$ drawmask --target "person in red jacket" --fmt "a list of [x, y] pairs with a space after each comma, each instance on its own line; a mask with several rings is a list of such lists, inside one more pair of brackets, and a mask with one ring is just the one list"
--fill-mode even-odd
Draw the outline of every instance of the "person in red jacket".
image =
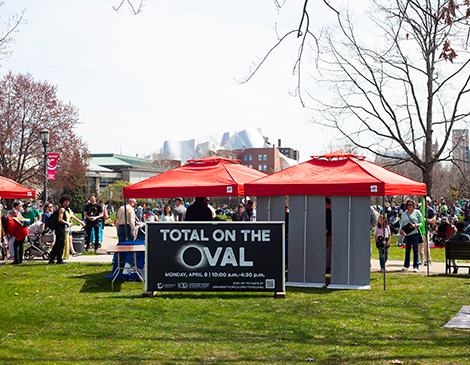
[[11, 264], [21, 264], [23, 256], [23, 248], [25, 239], [29, 232], [27, 225], [19, 219], [13, 216], [11, 217], [1, 216], [2, 226], [2, 236], [8, 234], [15, 236], [14, 249], [14, 260]]

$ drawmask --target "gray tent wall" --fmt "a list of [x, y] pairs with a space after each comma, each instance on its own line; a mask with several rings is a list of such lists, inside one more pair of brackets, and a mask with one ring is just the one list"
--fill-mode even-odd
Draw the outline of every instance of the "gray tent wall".
[[285, 206], [286, 196], [274, 196], [270, 197], [266, 196], [267, 197], [257, 197], [257, 212], [256, 210], [257, 217], [257, 221], [285, 221]]
[[[332, 254], [331, 277], [329, 288], [342, 289], [370, 289], [370, 196], [332, 196]], [[326, 253], [326, 233], [325, 196], [291, 196], [289, 198], [289, 215], [288, 286], [324, 287], [325, 283]], [[285, 212], [285, 196], [274, 196], [272, 197], [258, 197], [257, 206], [257, 221], [283, 221]]]
[[332, 249], [331, 280], [328, 288], [345, 289], [370, 289], [370, 197], [366, 196], [331, 196], [332, 220]]

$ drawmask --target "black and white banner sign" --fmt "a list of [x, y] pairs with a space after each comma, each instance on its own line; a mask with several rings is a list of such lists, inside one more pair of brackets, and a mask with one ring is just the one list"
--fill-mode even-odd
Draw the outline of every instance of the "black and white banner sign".
[[279, 292], [285, 291], [284, 269], [284, 222], [190, 222], [176, 222], [172, 223], [150, 222], [147, 226], [146, 282], [148, 291], [256, 291]]

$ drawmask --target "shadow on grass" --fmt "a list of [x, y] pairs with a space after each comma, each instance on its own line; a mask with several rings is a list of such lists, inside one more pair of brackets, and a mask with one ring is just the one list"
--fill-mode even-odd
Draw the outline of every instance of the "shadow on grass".
[[430, 274], [429, 277], [438, 277], [447, 278], [462, 279], [468, 280], [470, 278], [470, 274], [449, 274], [442, 273], [438, 274]]
[[286, 287], [286, 292], [296, 293], [311, 294], [330, 294], [336, 292], [341, 291], [341, 289], [327, 289], [326, 287], [320, 288], [297, 287], [293, 286], [290, 286]]
[[216, 299], [229, 300], [238, 299], [261, 298], [274, 298], [274, 293], [246, 292], [182, 292], [157, 292], [154, 298], [165, 299]]
[[[105, 277], [112, 274], [110, 270], [103, 271], [94, 273], [82, 274], [69, 277], [72, 279], [86, 279], [79, 293], [91, 293], [114, 292], [111, 289], [111, 279]], [[114, 283], [114, 291], [120, 291], [121, 287], [121, 281], [117, 279]]]

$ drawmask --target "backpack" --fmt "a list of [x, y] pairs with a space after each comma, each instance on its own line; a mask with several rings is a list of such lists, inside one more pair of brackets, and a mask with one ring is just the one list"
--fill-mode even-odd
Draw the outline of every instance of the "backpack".
[[50, 217], [47, 222], [47, 227], [48, 227], [52, 230], [58, 229], [57, 228], [59, 224], [58, 216], [59, 212], [59, 208], [58, 210], [54, 211]]

